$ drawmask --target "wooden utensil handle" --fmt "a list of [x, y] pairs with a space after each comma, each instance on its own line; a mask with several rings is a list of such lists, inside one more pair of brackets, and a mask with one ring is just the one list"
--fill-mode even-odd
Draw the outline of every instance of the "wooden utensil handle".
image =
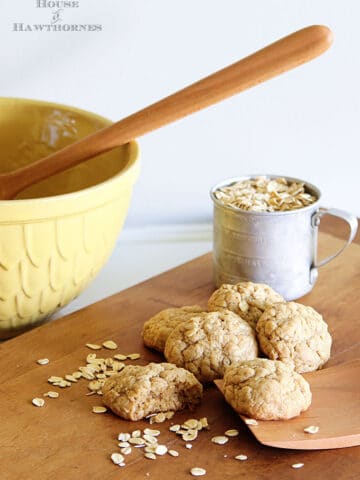
[[330, 47], [332, 40], [332, 33], [326, 26], [310, 26], [285, 37], [247, 57], [179, 91], [116, 123], [99, 131], [88, 137], [66, 147], [60, 151], [53, 154], [49, 163], [50, 156], [13, 173], [9, 179], [7, 189], [11, 190], [15, 185], [19, 186], [17, 193], [28, 185], [74, 166], [87, 159], [114, 148], [142, 135], [220, 101], [267, 80], [308, 61], [318, 56]]

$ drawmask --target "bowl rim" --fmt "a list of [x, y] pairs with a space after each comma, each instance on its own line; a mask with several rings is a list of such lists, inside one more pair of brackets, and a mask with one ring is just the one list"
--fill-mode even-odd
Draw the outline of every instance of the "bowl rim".
[[[0, 200], [0, 209], [10, 207], [19, 206], [29, 206], [35, 204], [38, 206], [48, 205], [54, 202], [65, 201], [70, 201], [91, 195], [105, 189], [109, 186], [115, 184], [120, 180], [132, 175], [137, 176], [140, 162], [140, 150], [139, 143], [134, 139], [129, 142], [130, 151], [128, 160], [125, 166], [117, 173], [104, 181], [92, 186], [88, 187], [68, 193], [57, 195], [24, 199]], [[84, 109], [60, 103], [23, 97], [4, 97], [0, 96], [0, 106], [8, 102], [13, 103], [19, 102], [20, 104], [39, 105], [62, 109], [82, 115], [88, 118], [102, 122], [105, 127], [114, 123], [114, 122], [106, 117]]]

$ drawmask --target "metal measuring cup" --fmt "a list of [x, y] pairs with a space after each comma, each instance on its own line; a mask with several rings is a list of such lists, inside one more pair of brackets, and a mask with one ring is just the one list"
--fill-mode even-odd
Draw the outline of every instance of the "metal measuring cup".
[[[210, 192], [214, 205], [214, 223], [213, 258], [214, 280], [217, 287], [225, 283], [235, 284], [241, 281], [249, 281], [268, 284], [288, 300], [296, 299], [306, 294], [313, 288], [318, 276], [318, 269], [339, 255], [352, 241], [356, 235], [358, 223], [357, 218], [349, 212], [333, 208], [320, 208], [321, 192], [317, 187], [305, 181], [290, 177], [282, 177], [291, 182], [303, 183], [307, 192], [315, 196], [317, 200], [312, 204], [300, 209], [288, 211], [262, 212], [246, 211], [223, 203], [215, 197], [215, 191], [240, 181], [251, 179], [260, 175], [246, 175], [241, 177], [227, 179], [214, 186]], [[337, 252], [321, 261], [317, 259], [318, 229], [322, 216], [327, 214], [342, 218], [350, 225], [350, 232], [345, 245]], [[261, 175], [271, 179], [279, 178], [279, 175]]]

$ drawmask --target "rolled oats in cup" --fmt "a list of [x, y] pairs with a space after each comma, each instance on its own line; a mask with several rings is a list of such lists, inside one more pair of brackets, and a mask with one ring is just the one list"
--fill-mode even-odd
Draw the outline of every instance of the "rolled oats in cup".
[[214, 192], [214, 196], [220, 201], [226, 205], [230, 205], [246, 211], [268, 212], [297, 210], [313, 203], [317, 200], [316, 196], [306, 191], [305, 183], [296, 181], [289, 181], [283, 177], [271, 178], [263, 176], [259, 176], [252, 179], [241, 180], [230, 185], [220, 188]]
[[[242, 281], [268, 284], [288, 300], [297, 299], [311, 290], [318, 276], [318, 268], [337, 256], [353, 239], [357, 230], [357, 218], [350, 213], [332, 208], [320, 208], [321, 192], [317, 187], [305, 181], [295, 178], [271, 175], [248, 175], [226, 180], [216, 185], [210, 192], [214, 205], [214, 238], [213, 259], [215, 284], [218, 288], [223, 284], [235, 284]], [[319, 262], [317, 258], [317, 245], [318, 229], [321, 217], [326, 214], [334, 215], [343, 219], [350, 225], [350, 232], [346, 245], [333, 255]]]

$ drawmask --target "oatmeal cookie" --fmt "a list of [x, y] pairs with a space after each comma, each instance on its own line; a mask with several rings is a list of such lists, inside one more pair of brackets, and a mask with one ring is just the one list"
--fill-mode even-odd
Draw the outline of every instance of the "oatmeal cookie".
[[279, 303], [268, 308], [259, 319], [256, 328], [260, 347], [264, 354], [271, 359], [278, 360], [292, 364], [297, 372], [301, 373], [315, 370], [322, 367], [330, 357], [330, 353], [332, 340], [328, 331], [328, 327], [321, 315], [312, 308], [295, 302], [289, 302], [285, 303]]
[[190, 314], [203, 312], [203, 308], [197, 305], [187, 306], [177, 308], [169, 308], [161, 311], [144, 323], [142, 333], [144, 343], [147, 347], [155, 349], [160, 352], [164, 351], [166, 341], [168, 336], [179, 323], [189, 318]]
[[272, 420], [289, 419], [297, 416], [310, 406], [312, 397], [309, 384], [301, 375], [294, 371], [292, 366], [279, 361], [258, 358], [250, 361], [242, 361], [227, 368], [224, 377], [224, 384], [223, 389], [226, 400], [238, 413], [260, 420]]
[[203, 388], [194, 375], [184, 369], [168, 363], [151, 363], [145, 366], [128, 365], [118, 374], [113, 376], [106, 380], [103, 386], [103, 403], [115, 413], [125, 419], [136, 421], [154, 413], [180, 410], [186, 407], [192, 408], [201, 402]]
[[284, 298], [270, 287], [266, 284], [247, 282], [240, 282], [234, 285], [230, 284], [224, 284], [212, 294], [208, 302], [208, 307], [209, 311], [229, 310], [239, 315], [245, 320], [254, 328], [256, 328], [256, 323], [265, 309], [277, 302], [283, 302]]
[[237, 361], [256, 358], [258, 353], [258, 348], [254, 330], [249, 326], [247, 322], [232, 312], [227, 311], [195, 314], [190, 318], [177, 326], [169, 336], [166, 343], [164, 353], [167, 360], [190, 371], [202, 382], [209, 382], [217, 378], [222, 378], [226, 367]]

